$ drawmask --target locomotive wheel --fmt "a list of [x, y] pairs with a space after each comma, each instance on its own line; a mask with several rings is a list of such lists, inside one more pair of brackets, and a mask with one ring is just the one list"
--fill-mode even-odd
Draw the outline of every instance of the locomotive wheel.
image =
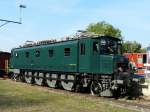
[[92, 95], [100, 96], [101, 91], [102, 93], [102, 88], [100, 83], [96, 82], [92, 82], [90, 89]]
[[44, 73], [40, 73], [36, 72], [34, 73], [35, 81], [36, 84], [41, 86], [43, 83], [43, 81]]
[[32, 82], [32, 72], [24, 72], [25, 78], [25, 82], [29, 83], [30, 85]]
[[19, 79], [19, 75], [15, 73], [14, 72], [13, 79], [13, 80], [18, 81]]
[[[59, 74], [53, 74], [48, 73], [46, 74], [46, 78], [49, 78], [45, 80], [47, 81], [46, 82], [49, 87], [55, 88], [57, 83], [58, 75]], [[52, 78], [52, 79], [51, 80], [51, 78]], [[56, 79], [53, 79], [54, 78]]]
[[121, 88], [117, 88], [117, 89], [113, 91], [113, 96], [116, 100], [117, 99], [121, 96]]
[[[62, 87], [66, 90], [71, 91], [75, 90], [74, 89], [74, 86], [75, 76], [71, 75], [67, 75], [63, 74], [61, 76], [62, 81], [61, 82]], [[66, 81], [68, 80], [73, 80], [71, 81]], [[64, 80], [64, 81], [63, 82], [63, 80]]]
[[19, 77], [19, 80], [23, 82], [25, 82], [25, 78], [23, 73], [21, 73]]

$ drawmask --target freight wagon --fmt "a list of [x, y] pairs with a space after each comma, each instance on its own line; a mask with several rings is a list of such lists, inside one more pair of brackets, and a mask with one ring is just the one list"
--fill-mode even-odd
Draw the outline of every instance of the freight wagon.
[[0, 52], [0, 77], [6, 78], [7, 76], [8, 78], [8, 66], [10, 57], [10, 53], [6, 52]]
[[124, 55], [127, 57], [132, 65], [133, 66], [134, 66], [136, 71], [135, 72], [134, 77], [140, 78], [144, 78], [145, 76], [146, 66], [145, 66], [147, 62], [147, 53], [125, 53]]

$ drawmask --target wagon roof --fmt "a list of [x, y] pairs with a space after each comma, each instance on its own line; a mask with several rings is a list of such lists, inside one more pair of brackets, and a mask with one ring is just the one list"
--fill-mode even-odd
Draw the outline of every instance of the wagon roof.
[[0, 54], [9, 54], [11, 53], [7, 52], [0, 51]]

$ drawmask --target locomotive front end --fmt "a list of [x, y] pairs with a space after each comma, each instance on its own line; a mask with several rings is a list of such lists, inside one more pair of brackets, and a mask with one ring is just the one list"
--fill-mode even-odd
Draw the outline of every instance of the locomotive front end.
[[114, 60], [115, 62], [114, 75], [114, 79], [116, 80], [115, 84], [116, 83], [115, 85], [118, 85], [115, 87], [119, 88], [122, 88], [127, 89], [129, 87], [133, 77], [133, 71], [131, 65], [130, 67], [130, 63], [129, 61], [126, 57], [122, 56], [116, 56]]
[[[94, 59], [96, 58], [100, 60], [99, 63], [100, 67], [95, 60], [95, 64], [97, 64], [97, 66], [92, 65], [99, 70], [98, 78], [99, 77], [100, 77], [98, 81], [96, 82], [92, 82], [102, 89], [99, 90], [100, 96], [109, 96], [113, 95], [118, 96], [123, 93], [127, 93], [128, 89], [131, 86], [133, 75], [132, 69], [130, 65], [129, 61], [126, 57], [122, 55], [122, 42], [120, 39], [112, 37], [106, 36], [104, 37], [99, 38], [100, 42], [100, 45], [96, 45], [92, 47], [95, 48], [99, 48], [100, 50], [99, 57], [94, 57]], [[99, 51], [97, 50], [99, 49], [95, 50], [93, 51]], [[94, 88], [93, 90], [96, 88], [94, 87], [92, 88]], [[96, 80], [97, 78], [93, 79]], [[94, 47], [97, 46], [99, 47]]]

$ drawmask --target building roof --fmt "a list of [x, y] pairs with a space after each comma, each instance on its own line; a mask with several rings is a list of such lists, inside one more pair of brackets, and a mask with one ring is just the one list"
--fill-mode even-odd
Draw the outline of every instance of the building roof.
[[0, 51], [0, 54], [11, 54], [8, 52]]

